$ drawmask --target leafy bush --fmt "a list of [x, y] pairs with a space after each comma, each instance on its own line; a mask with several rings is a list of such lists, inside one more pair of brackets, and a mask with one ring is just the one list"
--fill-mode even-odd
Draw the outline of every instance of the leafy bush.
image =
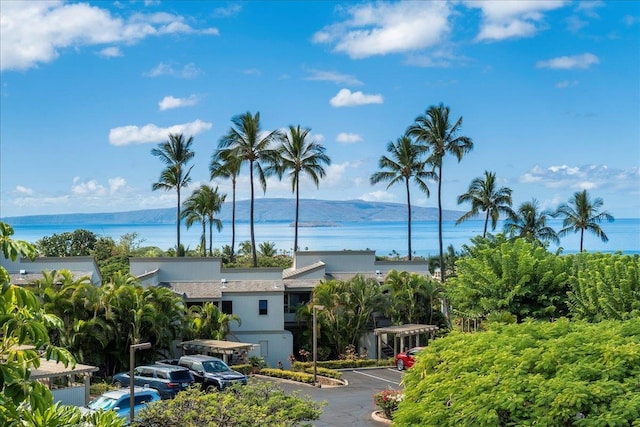
[[[394, 366], [393, 358], [383, 360], [369, 359], [345, 360], [340, 360], [318, 361], [316, 366], [333, 370], [339, 369], [360, 368], [367, 367], [390, 366]], [[292, 370], [297, 371], [304, 371], [313, 367], [313, 362], [305, 362], [295, 361], [292, 365]]]
[[256, 426], [283, 427], [299, 425], [304, 421], [316, 420], [320, 417], [322, 405], [296, 393], [286, 393], [278, 386], [269, 382], [251, 382], [245, 386], [235, 385], [217, 393], [207, 393], [194, 386], [178, 394], [174, 399], [155, 402], [146, 406], [139, 414], [138, 421], [133, 425], [140, 427], [163, 427], [186, 426], [211, 427], [252, 427]]
[[305, 372], [300, 372], [287, 370], [268, 368], [260, 370], [260, 374], [262, 375], [279, 378], [289, 379], [290, 380], [309, 384], [313, 384], [313, 374], [309, 374]]
[[477, 333], [454, 332], [445, 338], [436, 340], [422, 352], [417, 362], [404, 376], [405, 396], [394, 416], [395, 426], [503, 426], [524, 425], [557, 426], [632, 426], [640, 417], [640, 324], [637, 320], [621, 321], [606, 321], [592, 324], [561, 319], [552, 323], [531, 321], [509, 325], [492, 324], [489, 331]]

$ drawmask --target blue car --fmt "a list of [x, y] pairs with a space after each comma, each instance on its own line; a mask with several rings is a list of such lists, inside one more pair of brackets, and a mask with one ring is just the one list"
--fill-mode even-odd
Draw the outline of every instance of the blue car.
[[[85, 407], [81, 408], [82, 412], [87, 413], [91, 412], [113, 410], [128, 424], [130, 423], [129, 417], [130, 415], [130, 388], [122, 388], [120, 389], [108, 391], [94, 399]], [[160, 394], [156, 390], [148, 388], [136, 387], [134, 390], [134, 417], [147, 403], [161, 400]]]
[[[134, 386], [153, 388], [158, 391], [162, 399], [173, 398], [178, 392], [187, 388], [193, 384], [194, 380], [189, 370], [183, 367], [157, 364], [153, 365], [139, 366], [134, 369]], [[115, 374], [111, 382], [117, 387], [128, 386], [130, 383], [129, 371]]]

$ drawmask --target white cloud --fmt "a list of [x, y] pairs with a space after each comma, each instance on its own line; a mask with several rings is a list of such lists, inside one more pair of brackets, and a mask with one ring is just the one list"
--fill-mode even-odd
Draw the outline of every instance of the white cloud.
[[358, 198], [365, 201], [378, 202], [393, 202], [397, 201], [397, 195], [393, 194], [386, 191], [374, 191], [362, 195]]
[[60, 1], [37, 2], [31, 1], [2, 1], [2, 18], [0, 22], [0, 70], [23, 70], [55, 60], [64, 49], [117, 43], [126, 44], [135, 43], [147, 37], [178, 33], [195, 33], [216, 34], [212, 29], [197, 30], [186, 24], [184, 17], [168, 13], [144, 14], [135, 14], [128, 18], [113, 16], [108, 10], [85, 3], [67, 3]]
[[627, 170], [612, 169], [604, 165], [590, 165], [580, 166], [556, 165], [545, 167], [535, 166], [530, 170], [523, 174], [519, 179], [520, 183], [533, 184], [540, 184], [548, 188], [569, 188], [577, 191], [584, 189], [590, 190], [601, 188], [613, 192], [640, 188], [640, 168], [635, 167]]
[[336, 96], [335, 96], [330, 100], [330, 104], [335, 107], [346, 107], [363, 105], [370, 104], [379, 104], [383, 103], [383, 98], [381, 94], [369, 95], [365, 94], [361, 91], [353, 92], [347, 89], [341, 89]]
[[326, 175], [321, 184], [325, 187], [332, 187], [344, 183], [344, 176], [347, 170], [354, 167], [354, 164], [350, 162], [346, 162], [342, 163], [333, 163], [324, 169], [326, 170]]
[[196, 95], [192, 95], [187, 98], [176, 98], [172, 96], [165, 96], [159, 103], [159, 110], [163, 111], [175, 108], [185, 107], [189, 106], [193, 106], [197, 104], [198, 100]]
[[122, 56], [122, 53], [119, 47], [108, 47], [99, 51], [99, 55], [105, 57], [118, 57]]
[[144, 76], [153, 78], [162, 76], [166, 76], [190, 79], [197, 77], [201, 74], [201, 71], [195, 64], [191, 63], [185, 65], [180, 69], [175, 69], [172, 65], [161, 62], [156, 66], [147, 72], [143, 73]]
[[306, 77], [305, 80], [322, 81], [329, 81], [334, 83], [339, 84], [354, 86], [359, 86], [364, 84], [354, 76], [340, 73], [332, 71], [314, 70], [309, 70], [310, 75]]
[[595, 64], [598, 64], [600, 61], [598, 57], [590, 53], [583, 53], [585, 54], [570, 56], [565, 56], [554, 58], [544, 61], [539, 61], [535, 64], [537, 68], [562, 69], [586, 69]]
[[345, 10], [351, 18], [343, 22], [328, 26], [315, 33], [312, 40], [316, 43], [331, 43], [335, 52], [345, 53], [352, 58], [362, 58], [377, 55], [415, 51], [437, 46], [450, 31], [450, 26], [448, 21], [451, 11], [447, 2], [408, 2], [388, 3], [382, 2], [362, 4], [350, 7]]
[[159, 127], [154, 124], [148, 124], [141, 127], [133, 125], [125, 126], [111, 129], [109, 133], [109, 142], [113, 145], [120, 146], [132, 144], [155, 143], [163, 141], [167, 139], [169, 134], [183, 134], [187, 136], [194, 136], [212, 128], [212, 124], [198, 119], [189, 123], [175, 125], [164, 128]]
[[478, 41], [487, 40], [492, 41], [512, 38], [529, 37], [537, 33], [543, 24], [544, 12], [563, 7], [569, 2], [554, 0], [517, 1], [470, 0], [465, 2], [466, 7], [480, 9], [482, 13], [482, 20], [479, 33], [476, 38]]
[[214, 9], [212, 15], [215, 17], [229, 17], [237, 15], [242, 9], [241, 5], [237, 3], [233, 3], [224, 7], [219, 7]]
[[80, 177], [73, 177], [73, 183], [71, 189], [72, 194], [79, 196], [102, 196], [106, 195], [106, 191], [104, 186], [100, 185], [96, 180], [91, 180], [84, 182], [80, 181]]
[[21, 194], [28, 195], [33, 195], [33, 189], [29, 188], [19, 185], [17, 185], [15, 189], [15, 191]]
[[336, 140], [337, 142], [346, 144], [355, 143], [363, 141], [363, 139], [360, 135], [353, 133], [348, 133], [342, 132], [337, 135]]
[[124, 178], [120, 177], [114, 177], [116, 178], [111, 178], [108, 180], [109, 184], [109, 194], [114, 194], [120, 190], [120, 189], [125, 187], [126, 185], [126, 181]]

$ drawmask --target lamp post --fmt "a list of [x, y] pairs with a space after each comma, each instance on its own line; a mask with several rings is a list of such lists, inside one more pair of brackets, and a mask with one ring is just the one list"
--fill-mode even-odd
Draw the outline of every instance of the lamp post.
[[324, 310], [325, 307], [321, 305], [314, 305], [313, 308], [313, 381], [315, 386], [317, 383], [317, 311]]
[[135, 351], [138, 350], [147, 349], [151, 348], [151, 343], [145, 342], [146, 343], [141, 343], [130, 345], [130, 370], [129, 374], [130, 402], [130, 423], [133, 423], [134, 417], [134, 407], [135, 403], [134, 388], [134, 375], [135, 355]]

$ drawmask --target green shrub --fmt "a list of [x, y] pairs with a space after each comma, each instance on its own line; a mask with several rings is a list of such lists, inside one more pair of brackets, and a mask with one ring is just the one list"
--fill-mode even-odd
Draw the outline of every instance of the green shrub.
[[90, 394], [93, 395], [100, 395], [110, 390], [115, 389], [115, 387], [108, 383], [104, 382], [97, 382], [95, 383], [90, 385]]
[[417, 362], [404, 376], [405, 396], [394, 416], [395, 426], [517, 426], [528, 425], [551, 426], [635, 426], [640, 418], [640, 322], [636, 320], [622, 321], [605, 321], [594, 324], [561, 319], [555, 322], [529, 321], [519, 324], [491, 324], [488, 331], [476, 333], [453, 332], [448, 337], [433, 341], [421, 354]]
[[310, 384], [313, 384], [313, 374], [309, 374], [305, 372], [268, 368], [260, 370], [260, 374], [262, 375], [279, 378], [288, 379], [294, 381]]

